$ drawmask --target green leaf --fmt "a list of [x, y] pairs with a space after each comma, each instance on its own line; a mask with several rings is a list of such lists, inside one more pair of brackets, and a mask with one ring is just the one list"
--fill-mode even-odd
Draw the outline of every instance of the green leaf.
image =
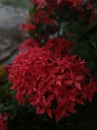
[[97, 20], [94, 21], [87, 26], [86, 32], [88, 32], [92, 30], [93, 28], [97, 27]]
[[37, 8], [37, 4], [35, 4], [29, 11], [30, 17], [33, 18], [33, 17], [37, 11], [36, 8]]

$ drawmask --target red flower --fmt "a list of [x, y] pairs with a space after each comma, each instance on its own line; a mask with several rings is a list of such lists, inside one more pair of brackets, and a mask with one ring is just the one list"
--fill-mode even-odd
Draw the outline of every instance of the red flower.
[[35, 0], [37, 1], [31, 0], [32, 5], [33, 4], [38, 3], [39, 4], [38, 8], [40, 8], [44, 6], [45, 5], [50, 5], [48, 4], [52, 5], [56, 4], [54, 5], [59, 4], [57, 5], [61, 4], [60, 5], [64, 4], [64, 5], [68, 3], [69, 3], [74, 7], [75, 7], [79, 4], [82, 4], [84, 2], [81, 0], [51, 0], [53, 1], [49, 0]]
[[70, 72], [70, 76], [68, 81], [68, 79], [64, 81], [65, 83], [66, 84], [70, 86], [74, 85], [77, 89], [81, 90], [81, 86], [80, 82], [84, 80], [84, 75], [77, 75], [79, 74], [75, 75], [77, 74], [71, 71]]
[[[77, 113], [76, 112], [75, 108], [76, 104], [84, 104], [84, 100], [90, 99], [88, 100], [91, 101], [91, 99], [96, 91], [97, 91], [97, 86], [93, 79], [91, 84], [91, 79], [86, 85], [86, 81], [85, 77], [86, 75], [90, 78], [90, 74], [88, 70], [85, 66], [85, 61], [78, 58], [74, 55], [69, 56], [67, 55], [61, 56], [63, 55], [56, 56], [54, 51], [50, 51], [49, 49], [45, 49], [45, 47], [41, 48], [37, 46], [30, 48], [18, 55], [9, 69], [9, 78], [13, 85], [10, 89], [16, 90], [16, 97], [20, 103], [24, 103], [27, 102], [31, 105], [36, 107], [36, 113], [38, 114], [42, 114], [47, 113], [51, 119], [53, 114], [58, 122], [62, 117], [67, 116], [70, 114], [67, 112], [75, 113]], [[95, 83], [95, 88], [94, 86], [92, 87]]]
[[0, 113], [0, 130], [7, 130], [6, 125], [4, 121], [4, 119], [2, 115]]
[[23, 29], [28, 32], [31, 30], [35, 30], [36, 26], [30, 22], [26, 23], [28, 24], [22, 24], [20, 25], [20, 29]]
[[26, 40], [20, 45], [20, 50], [25, 49], [31, 47], [37, 46], [39, 44], [32, 38], [30, 38]]
[[70, 41], [63, 38], [53, 37], [55, 38], [49, 39], [46, 43], [46, 44], [44, 48], [47, 49], [49, 49], [55, 52], [54, 53], [55, 56], [59, 56], [59, 55], [63, 56], [69, 53], [69, 52], [71, 48], [74, 44]]
[[72, 3], [73, 7], [75, 7], [79, 4], [82, 4], [82, 0], [68, 0], [66, 1]]
[[91, 103], [92, 102], [92, 98], [93, 98], [95, 92], [97, 92], [97, 83], [92, 80], [94, 79], [90, 78], [89, 84], [85, 86], [83, 93], [84, 98], [88, 99]]
[[49, 17], [52, 15], [53, 11], [53, 9], [49, 7], [50, 8], [48, 8], [45, 10], [38, 10], [37, 13], [36, 12], [32, 19], [33, 21], [34, 22], [36, 23], [34, 24], [41, 24], [39, 23], [53, 26], [55, 26], [55, 22], [54, 18]]

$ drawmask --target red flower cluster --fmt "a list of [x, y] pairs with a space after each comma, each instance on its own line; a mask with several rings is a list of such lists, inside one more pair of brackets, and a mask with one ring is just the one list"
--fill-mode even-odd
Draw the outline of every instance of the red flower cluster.
[[28, 47], [33, 47], [38, 45], [38, 41], [37, 43], [33, 38], [30, 38], [26, 40], [20, 45], [20, 50], [30, 48]]
[[49, 49], [53, 51], [54, 52], [53, 55], [57, 57], [61, 55], [62, 56], [64, 56], [69, 53], [70, 50], [74, 44], [75, 43], [73, 43], [70, 41], [63, 38], [54, 37], [54, 38], [48, 40], [46, 43], [44, 48], [47, 49]]
[[[62, 56], [66, 55], [66, 53], [67, 55], [73, 45], [75, 44], [70, 41], [63, 38], [54, 37], [54, 38], [49, 39], [45, 44], [45, 46], [43, 46], [45, 50], [46, 48], [48, 51], [48, 49], [54, 52], [53, 55], [53, 56], [57, 56], [57, 57], [61, 55]], [[29, 47], [33, 47], [41, 45], [42, 44], [40, 44], [33, 39], [34, 38], [30, 38], [26, 40], [21, 44], [20, 49], [20, 50], [24, 49], [22, 50], [29, 48]]]
[[39, 7], [41, 7], [46, 4], [50, 4], [51, 5], [55, 3], [56, 4], [65, 4], [69, 3], [70, 4], [74, 6], [72, 7], [76, 7], [78, 4], [82, 4], [83, 1], [81, 0], [51, 0], [53, 1], [49, 0], [38, 0], [34, 1], [36, 0], [31, 0], [32, 4], [38, 3], [39, 5]]
[[26, 20], [24, 24], [23, 22], [20, 26], [20, 29], [22, 29], [26, 31], [27, 32], [29, 32], [32, 37], [36, 39], [40, 42], [43, 40], [47, 40], [50, 35], [55, 34], [58, 29], [56, 21], [54, 17], [53, 18], [54, 13], [54, 9], [50, 7], [49, 7], [45, 9], [41, 9], [37, 10], [35, 7], [35, 11], [34, 15], [32, 14], [29, 15], [27, 20]]
[[6, 129], [6, 124], [5, 124], [3, 116], [0, 114], [0, 130], [6, 130], [7, 128]]
[[41, 9], [37, 11], [36, 12], [33, 17], [33, 15], [30, 15], [28, 21], [30, 20], [32, 21], [32, 23], [30, 22], [27, 23], [27, 25], [21, 24], [20, 28], [22, 28], [28, 32], [31, 30], [34, 30], [38, 24], [42, 24], [43, 26], [43, 24], [53, 26], [51, 27], [55, 26], [56, 22], [55, 24], [55, 19], [53, 18], [51, 18], [51, 16], [53, 13], [54, 9], [49, 7], [50, 8], [47, 8], [44, 10]]
[[52, 14], [54, 10], [55, 9], [53, 9], [49, 7], [50, 8], [44, 9], [46, 10], [41, 10], [41, 9], [36, 12], [33, 18], [33, 22], [36, 24], [42, 24], [51, 25], [51, 26], [55, 25], [55, 21], [54, 18], [49, 17], [52, 15]]
[[[84, 104], [84, 101], [88, 99], [90, 102], [95, 92], [97, 92], [97, 85], [93, 80], [91, 77], [89, 70], [85, 67], [85, 61], [81, 59], [74, 55], [69, 56], [65, 54], [63, 57], [62, 55], [56, 56], [55, 53], [57, 51], [49, 51], [51, 50], [44, 47], [41, 48], [37, 46], [28, 49], [17, 56], [13, 63], [9, 68], [9, 78], [13, 85], [11, 88], [12, 90], [16, 90], [16, 98], [18, 99], [19, 103], [23, 103], [27, 102], [31, 105], [36, 107], [36, 113], [38, 114], [42, 114], [47, 113], [51, 119], [54, 114], [56, 121], [59, 121], [62, 117], [70, 115], [69, 114], [69, 112], [73, 113], [77, 113], [76, 112], [75, 108], [76, 104]], [[53, 39], [52, 41], [51, 39], [52, 46], [54, 40], [54, 47], [55, 45], [55, 39]], [[58, 43], [58, 39], [56, 37], [56, 44]], [[58, 54], [60, 51], [57, 50]], [[50, 43], [50, 40], [47, 42]], [[85, 78], [88, 77], [88, 80]], [[62, 41], [66, 41], [64, 40], [62, 39]], [[61, 50], [60, 47], [59, 50]]]

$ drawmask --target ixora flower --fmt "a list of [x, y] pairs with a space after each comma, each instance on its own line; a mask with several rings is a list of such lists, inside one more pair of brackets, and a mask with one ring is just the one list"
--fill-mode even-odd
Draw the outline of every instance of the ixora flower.
[[50, 39], [46, 42], [46, 43], [44, 48], [47, 49], [53, 50], [54, 53], [52, 54], [55, 56], [59, 56], [59, 55], [63, 56], [67, 54], [68, 54], [68, 53], [70, 50], [73, 45], [74, 47], [74, 43], [70, 41], [63, 38], [55, 37]]
[[69, 3], [70, 4], [74, 7], [75, 7], [79, 4], [82, 4], [84, 0], [51, 0], [53, 1], [49, 0], [35, 0], [37, 1], [31, 0], [32, 5], [33, 4], [38, 3], [39, 5], [39, 7], [41, 7], [47, 4], [53, 5], [52, 4], [52, 3], [55, 4], [53, 3], [58, 4], [65, 4]]
[[1, 113], [0, 115], [0, 130], [6, 130], [7, 128], [6, 127], [6, 123], [5, 125], [4, 119]]
[[[76, 113], [76, 112], [75, 108], [76, 104], [84, 104], [84, 101], [88, 99], [90, 102], [95, 92], [97, 92], [97, 85], [91, 77], [89, 70], [87, 69], [85, 65], [86, 65], [85, 61], [81, 59], [74, 55], [68, 56], [69, 55], [61, 56], [61, 55], [57, 57], [54, 55], [54, 51], [50, 51], [49, 49], [45, 49], [44, 47], [41, 48], [37, 46], [36, 46], [32, 48], [29, 48], [18, 55], [14, 61], [9, 67], [9, 79], [13, 84], [13, 86], [9, 89], [14, 90], [16, 90], [16, 94], [15, 96], [19, 102], [20, 103], [24, 104], [26, 102], [35, 107], [36, 107], [36, 113], [39, 114], [43, 114], [47, 113], [50, 118], [52, 118], [52, 116], [55, 116], [56, 121], [58, 121], [63, 117], [68, 116], [70, 112], [72, 113]], [[85, 78], [88, 77], [88, 80]]]
[[20, 50], [21, 50], [24, 49], [22, 50], [29, 48], [29, 47], [33, 47], [39, 45], [38, 42], [36, 42], [33, 38], [29, 38], [23, 42], [20, 46]]
[[[43, 47], [44, 49], [48, 50], [52, 50], [54, 52], [53, 55], [54, 56], [59, 56], [59, 55], [63, 56], [67, 54], [68, 54], [68, 53], [70, 50], [73, 45], [74, 47], [74, 43], [70, 41], [63, 38], [54, 37], [52, 38], [51, 38], [48, 40], [47, 41]], [[41, 46], [41, 43], [37, 42], [35, 39], [31, 38], [30, 38], [26, 40], [20, 45], [20, 50], [24, 50], [30, 47]]]

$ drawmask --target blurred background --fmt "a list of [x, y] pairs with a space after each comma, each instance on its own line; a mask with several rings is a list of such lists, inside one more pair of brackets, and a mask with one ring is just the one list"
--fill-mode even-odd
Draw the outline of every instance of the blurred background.
[[29, 0], [0, 0], [0, 65], [3, 65], [7, 63], [10, 63], [14, 57], [16, 55], [18, 46], [26, 36], [27, 34], [24, 33], [24, 31], [20, 31], [19, 29], [19, 25], [24, 22], [27, 17], [27, 16], [29, 9], [30, 5]]

